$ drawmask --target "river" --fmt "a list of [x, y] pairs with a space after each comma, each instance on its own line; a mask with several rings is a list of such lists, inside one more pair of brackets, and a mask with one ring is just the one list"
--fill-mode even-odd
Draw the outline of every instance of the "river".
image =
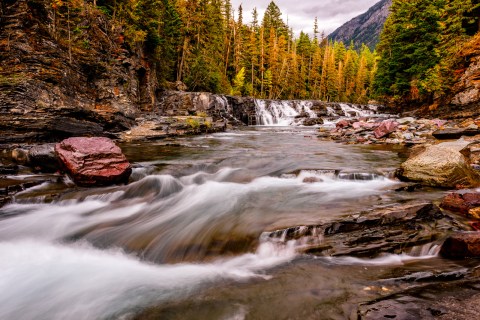
[[89, 189], [73, 187], [68, 179], [63, 178], [34, 187], [16, 195], [15, 202], [0, 209], [0, 319], [336, 319], [356, 319], [357, 305], [409, 287], [411, 283], [391, 280], [426, 272], [448, 273], [470, 268], [469, 263], [447, 261], [437, 256], [436, 243], [394, 254], [381, 254], [371, 257], [336, 256], [307, 254], [299, 249], [299, 241], [275, 241], [267, 235], [272, 231], [293, 226], [316, 225], [349, 218], [365, 210], [381, 209], [422, 199], [436, 201], [444, 195], [444, 191], [436, 190], [409, 192], [395, 191], [402, 184], [390, 177], [406, 155], [402, 147], [342, 145], [317, 139], [314, 129], [295, 127], [250, 127], [216, 134], [139, 143], [126, 143], [120, 146], [134, 167], [130, 185]]

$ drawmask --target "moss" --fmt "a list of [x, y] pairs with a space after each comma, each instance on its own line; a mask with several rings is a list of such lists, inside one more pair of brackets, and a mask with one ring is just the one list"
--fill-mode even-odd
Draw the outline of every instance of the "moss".
[[10, 74], [6, 74], [8, 75], [0, 74], [0, 86], [15, 86], [21, 83], [22, 83], [22, 81], [26, 79], [26, 76], [22, 73], [14, 73]]
[[198, 120], [190, 117], [186, 119], [186, 124], [192, 128], [192, 129], [196, 130], [200, 127], [200, 123], [199, 120]]

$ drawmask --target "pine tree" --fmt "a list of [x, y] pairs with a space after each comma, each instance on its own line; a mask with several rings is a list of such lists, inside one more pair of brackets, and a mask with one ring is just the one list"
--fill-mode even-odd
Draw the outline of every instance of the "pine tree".
[[393, 0], [390, 15], [386, 22], [378, 48], [380, 59], [376, 81], [377, 93], [406, 97], [413, 91], [417, 90], [424, 95], [432, 91], [422, 82], [427, 77], [429, 70], [436, 66], [440, 59], [439, 54], [435, 49], [439, 43], [440, 19], [439, 9], [441, 0], [415, 0], [409, 1]]

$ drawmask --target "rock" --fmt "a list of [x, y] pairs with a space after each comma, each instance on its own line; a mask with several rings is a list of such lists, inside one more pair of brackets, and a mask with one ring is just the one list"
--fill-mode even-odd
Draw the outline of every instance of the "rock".
[[322, 118], [308, 118], [303, 121], [303, 125], [306, 126], [322, 125], [324, 123]]
[[114, 144], [112, 140], [102, 137], [93, 137], [91, 138], [77, 137], [66, 139], [55, 145], [55, 151], [69, 174], [78, 185], [85, 186], [96, 186], [127, 182], [132, 170], [129, 163], [119, 147]]
[[[113, 45], [112, 39], [119, 38], [121, 28], [115, 28], [106, 16], [93, 11], [85, 11], [80, 24], [94, 24], [96, 27], [82, 29], [82, 37], [90, 41], [89, 50], [72, 50], [70, 60], [59, 38], [51, 36], [49, 18], [53, 13], [53, 9], [49, 3], [42, 1], [37, 2], [15, 1], [7, 8], [2, 5], [0, 28], [0, 52], [2, 52], [2, 85], [0, 85], [0, 143], [17, 143], [47, 141], [58, 141], [68, 136], [102, 134], [104, 130], [111, 132], [118, 132], [131, 126], [133, 115], [140, 111], [136, 106], [143, 106], [143, 100], [149, 105], [153, 105], [153, 97], [158, 88], [149, 84], [154, 82], [147, 62], [141, 59], [142, 53], [125, 52], [129, 59], [117, 59], [121, 46]], [[149, 69], [144, 72], [134, 72], [141, 69], [143, 63]], [[6, 41], [6, 33], [16, 36]], [[130, 67], [126, 67], [122, 60], [127, 60]]]
[[28, 150], [21, 148], [16, 148], [12, 150], [11, 154], [12, 160], [19, 164], [26, 164], [28, 161]]
[[475, 219], [480, 219], [480, 207], [476, 207], [471, 209], [468, 211], [468, 216], [469, 216]]
[[444, 197], [441, 204], [440, 203], [441, 208], [448, 210], [466, 215], [470, 214], [470, 210], [480, 206], [480, 193], [466, 193], [462, 194], [458, 193], [451, 193]]
[[480, 232], [465, 232], [452, 235], [446, 239], [441, 248], [440, 253], [443, 257], [453, 259], [461, 259], [469, 257], [480, 257]]
[[429, 146], [417, 154], [411, 155], [409, 159], [401, 165], [398, 176], [401, 179], [408, 181], [417, 182], [427, 186], [451, 188], [460, 187], [466, 188], [480, 186], [480, 176], [476, 171], [471, 168], [469, 161], [461, 152], [469, 144], [466, 141], [460, 140], [453, 142], [447, 142], [436, 145]]
[[341, 120], [336, 123], [336, 128], [344, 128], [349, 126], [351, 124], [346, 120]]
[[395, 130], [398, 125], [399, 124], [395, 121], [391, 120], [386, 120], [382, 122], [374, 131], [375, 138], [379, 139], [384, 137], [391, 133]]
[[449, 121], [439, 119], [436, 119], [432, 120], [432, 123], [436, 125], [438, 127], [442, 127]]
[[458, 139], [462, 137], [463, 136], [473, 136], [479, 134], [480, 134], [480, 130], [471, 128], [445, 128], [447, 129], [438, 130], [432, 133], [432, 135], [436, 138], [440, 140], [454, 139]]
[[409, 124], [415, 122], [415, 118], [411, 117], [406, 117], [404, 118], [398, 119], [397, 122], [402, 125], [405, 124]]
[[265, 235], [269, 238], [273, 238], [275, 242], [280, 241], [284, 242], [292, 240], [297, 240], [306, 245], [301, 248], [304, 252], [318, 255], [341, 256], [364, 256], [373, 257], [385, 252], [394, 253], [400, 253], [409, 248], [431, 242], [444, 237], [444, 230], [452, 228], [452, 219], [447, 219], [438, 207], [430, 203], [413, 203], [411, 204], [379, 209], [368, 212], [363, 212], [351, 217], [323, 225], [314, 225], [296, 226], [284, 229], [276, 230]]
[[306, 177], [303, 179], [303, 183], [312, 183], [323, 182], [323, 180], [317, 177]]
[[29, 163], [34, 169], [35, 171], [46, 172], [56, 172], [59, 168], [59, 161], [57, 156], [55, 152], [55, 144], [45, 144], [41, 145], [38, 145], [31, 148], [28, 153]]
[[412, 302], [382, 301], [360, 306], [357, 314], [357, 319], [362, 320], [394, 319], [397, 320], [431, 319], [433, 320], [434, 318], [429, 310], [425, 310], [418, 307], [418, 305]]
[[319, 132], [317, 135], [318, 138], [326, 138], [330, 137], [330, 134], [327, 132]]
[[19, 169], [18, 165], [6, 165], [0, 164], [0, 174], [17, 174]]
[[58, 117], [53, 120], [50, 125], [52, 131], [57, 134], [61, 136], [88, 136], [103, 135], [103, 127], [101, 124], [94, 122], [81, 119], [77, 119], [68, 117]]

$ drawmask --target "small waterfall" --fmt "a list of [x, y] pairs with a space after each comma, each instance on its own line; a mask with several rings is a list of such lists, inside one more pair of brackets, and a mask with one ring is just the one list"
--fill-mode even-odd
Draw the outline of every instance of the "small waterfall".
[[326, 103], [314, 104], [315, 101], [301, 100], [270, 100], [254, 99], [256, 118], [256, 124], [266, 126], [294, 126], [306, 124], [308, 119], [314, 119], [318, 118], [317, 112], [322, 112], [326, 117], [318, 122], [313, 122], [313, 124], [325, 124], [325, 121], [333, 118], [337, 119], [341, 117], [353, 118], [368, 117], [376, 117], [382, 115], [378, 115], [378, 106], [372, 105], [359, 105], [343, 103]]
[[306, 114], [308, 114], [310, 118], [317, 118], [317, 114], [311, 109], [313, 104], [312, 102], [308, 101], [300, 101], [299, 106], [300, 104], [300, 106]]
[[436, 256], [439, 254], [441, 247], [440, 243], [433, 242], [432, 243], [428, 243], [424, 245], [421, 245], [413, 247], [408, 251], [408, 255], [416, 257], [432, 256]]
[[272, 243], [278, 246], [288, 246], [296, 250], [300, 250], [308, 247], [318, 245], [322, 243], [323, 241], [324, 228], [321, 226], [298, 226], [294, 227], [267, 232], [263, 232], [260, 237], [260, 243]]
[[294, 120], [300, 113], [295, 107], [293, 101], [272, 101], [255, 99], [255, 103], [256, 107], [257, 123], [258, 125], [277, 126], [288, 126], [294, 124]]
[[302, 124], [302, 120], [298, 118], [317, 118], [317, 114], [312, 109], [312, 101], [281, 100], [279, 101], [255, 99], [256, 115], [257, 125], [274, 126], [283, 126], [298, 125]]
[[212, 109], [222, 111], [220, 110], [225, 110], [230, 113], [231, 113], [231, 107], [228, 102], [227, 98], [223, 95], [216, 95], [216, 94], [211, 96], [209, 108]]
[[331, 117], [339, 117], [339, 115], [333, 107], [329, 106], [326, 107], [327, 111], [327, 115]]
[[365, 106], [357, 105], [350, 105], [342, 103], [341, 102], [340, 107], [345, 117], [368, 117], [374, 115], [376, 112], [376, 106], [370, 105]]

